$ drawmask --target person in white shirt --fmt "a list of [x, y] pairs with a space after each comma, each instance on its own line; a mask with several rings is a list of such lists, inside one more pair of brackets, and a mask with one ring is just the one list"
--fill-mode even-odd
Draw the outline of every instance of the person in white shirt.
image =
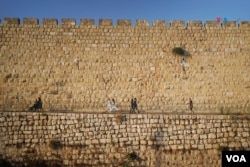
[[107, 110], [108, 112], [112, 111], [112, 104], [110, 98], [108, 98], [107, 105]]

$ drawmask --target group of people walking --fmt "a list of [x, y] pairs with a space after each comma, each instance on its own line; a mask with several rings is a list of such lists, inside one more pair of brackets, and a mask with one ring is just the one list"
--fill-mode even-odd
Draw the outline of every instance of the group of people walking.
[[[107, 105], [107, 111], [117, 111], [119, 110], [116, 105], [115, 101], [112, 97], [112, 99], [108, 98]], [[130, 113], [139, 113], [137, 101], [137, 98], [132, 98], [131, 101], [130, 109]], [[35, 102], [33, 106], [28, 109], [31, 110], [41, 110], [43, 109], [42, 105], [42, 101], [40, 97], [35, 101]], [[191, 98], [189, 100], [189, 108], [192, 113], [193, 110], [193, 102]]]
[[37, 98], [39, 99], [36, 99], [34, 104], [32, 105], [34, 106], [29, 107], [30, 112], [31, 111], [36, 110], [34, 111], [39, 110], [43, 110], [41, 97]]
[[[117, 111], [119, 110], [116, 105], [115, 102], [115, 101], [113, 98], [112, 101], [109, 97], [108, 99], [107, 106], [107, 111]], [[131, 101], [130, 109], [130, 113], [139, 113], [137, 101], [137, 98], [132, 98]], [[191, 98], [189, 100], [189, 108], [192, 113], [193, 110], [193, 102]]]
[[[108, 98], [107, 105], [107, 110], [108, 112], [113, 111], [117, 111], [119, 110], [116, 105], [115, 100], [113, 99]], [[137, 101], [137, 98], [132, 98], [131, 100], [130, 113], [139, 113]]]
[[137, 103], [137, 99], [135, 98], [133, 99], [131, 99], [131, 104], [130, 113], [137, 113], [135, 112], [139, 113], [139, 111], [137, 107], [138, 107]]

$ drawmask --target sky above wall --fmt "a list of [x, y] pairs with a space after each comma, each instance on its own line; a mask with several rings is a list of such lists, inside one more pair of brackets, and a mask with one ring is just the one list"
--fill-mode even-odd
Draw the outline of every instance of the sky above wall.
[[116, 24], [116, 19], [130, 19], [134, 25], [137, 19], [144, 20], [149, 20], [150, 24], [154, 20], [165, 20], [169, 21], [176, 20], [182, 20], [187, 21], [191, 20], [212, 21], [216, 21], [217, 18], [221, 18], [221, 21], [250, 21], [250, 0], [0, 0], [0, 14], [1, 24], [5, 17], [16, 17], [20, 18], [22, 23], [22, 18], [38, 18], [41, 24], [43, 18], [57, 18], [60, 24], [61, 18], [75, 18], [78, 25], [81, 18], [86, 18], [95, 19], [96, 25], [99, 19], [114, 19], [113, 23]]

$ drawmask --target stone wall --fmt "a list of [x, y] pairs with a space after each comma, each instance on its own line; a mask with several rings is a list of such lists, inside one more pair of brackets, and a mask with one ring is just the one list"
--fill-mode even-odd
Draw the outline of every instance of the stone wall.
[[221, 150], [250, 150], [250, 117], [246, 115], [178, 115], [158, 114], [124, 114], [120, 113], [108, 114], [64, 113], [0, 112], [0, 158], [4, 159], [5, 163], [30, 165], [67, 166], [121, 166], [126, 160], [126, 155], [135, 152], [137, 159], [132, 163], [142, 166], [152, 167], [153, 166], [161, 167], [166, 166], [221, 166]]
[[[95, 25], [94, 20], [82, 18], [78, 26], [75, 19], [63, 19], [58, 26], [58, 19], [43, 19], [40, 25], [38, 19], [24, 18], [21, 24], [19, 18], [4, 18], [4, 22], [0, 26], [0, 110], [26, 110], [39, 96], [43, 99], [44, 110], [98, 111], [106, 109], [106, 102], [108, 97], [115, 99], [119, 107], [123, 110], [128, 110], [131, 97], [137, 97], [140, 109], [147, 111], [186, 111], [189, 97], [193, 99], [195, 108], [200, 111], [227, 112], [236, 112], [249, 111], [250, 103], [250, 48], [250, 22], [243, 21], [238, 24], [234, 22], [228, 22], [218, 26], [217, 22], [208, 21], [203, 25], [201, 21], [190, 21], [185, 26], [184, 21], [174, 21], [167, 25], [167, 21], [154, 21], [152, 26], [145, 20], [137, 20], [136, 25], [132, 25], [130, 20], [118, 20], [117, 25], [113, 25], [113, 20], [99, 20], [99, 25]], [[186, 58], [185, 72], [180, 62], [181, 58], [172, 54], [173, 47], [182, 47], [191, 55]]]

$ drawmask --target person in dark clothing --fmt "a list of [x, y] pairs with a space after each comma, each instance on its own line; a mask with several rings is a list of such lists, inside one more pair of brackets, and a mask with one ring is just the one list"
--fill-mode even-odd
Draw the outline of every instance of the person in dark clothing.
[[193, 102], [191, 98], [189, 100], [189, 106], [191, 113], [193, 109]]
[[131, 102], [130, 113], [133, 113], [134, 111], [134, 106], [133, 108], [134, 104], [134, 101], [132, 97]]
[[37, 104], [37, 108], [38, 110], [42, 110], [43, 109], [42, 105], [42, 101], [40, 97], [39, 96]]
[[38, 101], [36, 98], [36, 100], [32, 107], [31, 107], [28, 109], [32, 111], [33, 110], [42, 110], [43, 109], [42, 106], [42, 101], [40, 97], [39, 96]]
[[136, 109], [137, 113], [139, 113], [139, 111], [137, 107], [138, 107], [137, 103], [137, 99], [135, 98], [134, 97], [133, 104], [133, 111], [135, 112]]

